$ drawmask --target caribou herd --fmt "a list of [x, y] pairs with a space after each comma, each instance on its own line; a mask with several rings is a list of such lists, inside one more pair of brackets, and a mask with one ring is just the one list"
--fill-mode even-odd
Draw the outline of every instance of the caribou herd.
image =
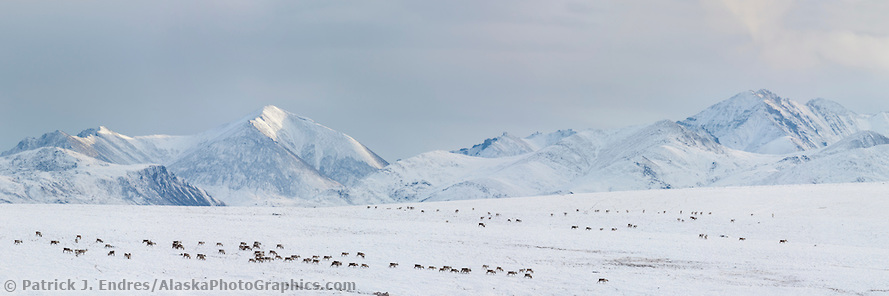
[[[365, 252], [340, 252], [339, 260], [333, 260], [333, 255], [303, 255], [293, 254], [285, 256], [279, 253], [290, 249], [279, 243], [274, 244], [275, 248], [263, 248], [263, 242], [255, 241], [250, 244], [242, 240], [237, 246], [237, 252], [228, 254], [222, 242], [215, 242], [216, 257], [233, 256], [240, 254], [250, 254], [246, 257], [248, 263], [297, 262], [319, 266], [324, 261], [328, 261], [331, 268], [345, 268], [368, 269], [371, 265], [359, 261], [367, 258]], [[82, 242], [83, 236], [78, 233], [73, 240], [49, 239], [43, 242], [60, 248], [62, 253], [80, 257], [86, 255], [90, 247], [108, 249], [107, 256], [116, 257], [118, 249], [114, 244], [127, 245], [113, 242], [106, 243], [102, 238], [96, 238], [94, 243]], [[169, 245], [173, 250], [178, 252], [177, 256], [187, 260], [194, 258], [199, 261], [208, 261], [208, 254], [198, 251], [206, 244], [205, 240], [190, 244], [175, 239]], [[487, 212], [480, 216], [476, 214], [479, 231], [492, 231], [489, 227], [492, 223], [499, 225], [523, 223], [523, 219], [515, 217], [505, 217], [498, 213]], [[522, 268], [507, 270], [500, 266], [492, 267], [486, 264], [480, 266], [485, 275], [504, 274], [508, 277], [517, 277], [522, 274], [524, 279], [532, 279], [534, 272], [532, 268]], [[549, 213], [549, 219], [561, 219], [578, 214], [601, 213], [609, 215], [629, 214], [630, 210], [596, 209], [583, 210], [574, 208], [574, 211], [564, 211], [557, 213]], [[414, 264], [412, 269], [437, 271], [441, 273], [468, 274], [472, 273], [472, 269], [468, 267], [455, 268], [450, 265], [434, 265]], [[676, 219], [677, 222], [684, 223], [688, 221], [694, 223], [706, 223], [704, 217], [712, 216], [712, 212], [692, 211]], [[590, 231], [596, 228], [600, 231], [607, 229], [618, 232], [618, 227], [596, 227], [583, 225], [568, 224], [570, 230], [582, 229]], [[156, 248], [156, 243], [150, 239], [143, 239], [144, 248], [150, 250]], [[41, 242], [45, 234], [40, 231], [35, 231], [33, 239], [26, 242]], [[459, 209], [454, 209], [448, 217], [459, 215], [473, 215], [474, 207], [469, 214], [461, 213]], [[422, 209], [417, 212], [426, 215], [441, 213], [440, 209], [426, 211]], [[133, 250], [122, 254], [125, 259], [132, 259], [132, 252], [145, 250]], [[627, 223], [626, 228], [632, 230], [641, 228], [637, 224]], [[26, 245], [25, 239], [15, 239], [13, 245]], [[387, 268], [394, 269], [400, 267], [398, 262], [390, 262]], [[395, 208], [396, 210], [413, 211], [413, 206]], [[699, 233], [698, 237], [705, 240], [709, 238], [709, 234]], [[599, 278], [597, 283], [606, 284], [609, 279]], [[669, 214], [668, 210], [653, 212], [657, 214]], [[779, 239], [779, 243], [786, 244], [788, 239]], [[739, 237], [738, 241], [745, 241], [748, 237]], [[377, 209], [377, 206], [368, 206], [367, 209]], [[729, 221], [734, 224], [736, 218]], [[443, 221], [450, 223], [451, 219]], [[646, 214], [645, 209], [640, 212]], [[683, 210], [678, 213], [683, 215]], [[393, 210], [390, 206], [387, 210]]]
[[[692, 211], [688, 217], [690, 221], [697, 221], [700, 217], [705, 215], [703, 211]], [[709, 234], [698, 234], [698, 237], [705, 240], [709, 238]], [[638, 228], [638, 224], [628, 223], [626, 228]], [[572, 230], [581, 228], [579, 225], [571, 225], [570, 228]], [[613, 211], [616, 213], [630, 213], [629, 209], [622, 211]], [[685, 222], [685, 218], [676, 218], [676, 222]], [[787, 239], [780, 239], [778, 242], [782, 244], [787, 243]], [[668, 214], [668, 211], [664, 210], [665, 211], [658, 211], [657, 214]], [[747, 237], [739, 237], [738, 241], [746, 241]], [[594, 228], [587, 225], [584, 229], [588, 231]], [[606, 209], [603, 213], [611, 213], [611, 209]], [[612, 227], [610, 231], [617, 231], [618, 227]], [[728, 235], [721, 234], [719, 237], [728, 238]], [[730, 219], [730, 223], [734, 223], [737, 219]], [[596, 213], [600, 213], [601, 211], [597, 209], [592, 212]], [[605, 230], [605, 226], [598, 229], [601, 231]], [[563, 212], [564, 216], [568, 216], [568, 212]], [[550, 217], [555, 217], [554, 213], [550, 213]], [[712, 212], [707, 212], [706, 215], [712, 215]], [[641, 210], [641, 213], [646, 213], [646, 210]], [[680, 210], [678, 214], [682, 214], [684, 211]], [[773, 219], [775, 214], [770, 214]], [[579, 208], [574, 212], [580, 212]], [[480, 223], [480, 227], [486, 226]], [[753, 214], [749, 215], [753, 217]]]
[[[329, 267], [342, 267], [346, 262], [332, 259], [333, 255], [311, 255], [303, 256], [294, 254], [283, 258], [278, 252], [285, 249], [284, 244], [276, 244], [274, 249], [264, 250], [260, 241], [254, 241], [251, 245], [242, 240], [238, 246], [238, 251], [252, 251], [252, 257], [248, 258], [247, 263], [267, 263], [276, 261], [287, 262], [294, 262], [301, 258], [303, 263], [318, 265], [323, 261], [331, 261]], [[193, 253], [186, 252], [186, 243], [180, 240], [171, 241], [170, 247], [174, 250], [183, 251], [175, 255], [185, 259], [193, 259], [201, 261], [206, 261], [208, 257], [203, 253]], [[460, 274], [470, 274], [473, 270], [467, 267], [457, 268], [445, 265], [440, 268], [415, 264], [414, 269], [427, 270]], [[107, 253], [107, 257], [116, 257], [117, 253], [116, 247], [100, 238], [96, 238], [95, 243], [86, 245], [110, 249]], [[67, 247], [62, 247], [62, 253], [72, 254], [76, 257], [85, 256], [88, 250], [85, 245], [83, 249]], [[515, 276], [520, 273], [524, 274], [524, 278], [531, 279], [534, 272], [531, 268], [524, 268], [506, 272], [507, 276]], [[353, 252], [340, 252], [340, 257], [360, 259], [366, 259], [366, 252]], [[366, 263], [348, 262], [347, 268], [369, 269], [370, 265]], [[499, 266], [494, 269], [488, 269], [488, 264], [481, 267], [486, 270], [486, 274], [494, 274], [505, 271]], [[156, 248], [156, 242], [145, 238], [142, 242], [148, 250]], [[82, 235], [77, 235], [73, 241], [74, 245], [81, 245]], [[50, 245], [60, 245], [63, 240], [49, 240]], [[24, 244], [25, 240], [16, 239], [13, 244], [18, 245]], [[388, 268], [397, 268], [399, 264], [394, 262], [388, 264]], [[38, 238], [43, 238], [43, 232], [37, 231], [34, 235]], [[195, 248], [206, 245], [205, 241], [198, 241]], [[225, 249], [218, 249], [217, 255], [226, 255]], [[132, 259], [132, 253], [124, 253], [124, 259]], [[216, 246], [221, 248], [225, 245], [221, 242], [217, 242]]]

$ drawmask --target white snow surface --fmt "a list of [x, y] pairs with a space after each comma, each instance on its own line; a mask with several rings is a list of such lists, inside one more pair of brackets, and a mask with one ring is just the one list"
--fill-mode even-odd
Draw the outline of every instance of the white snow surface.
[[[290, 281], [355, 282], [357, 291], [286, 292], [282, 294], [361, 295], [383, 292], [396, 295], [889, 295], [889, 236], [881, 235], [889, 225], [884, 213], [889, 206], [889, 185], [883, 183], [861, 184], [793, 185], [614, 192], [481, 200], [316, 208], [122, 206], [110, 205], [0, 205], [0, 280], [19, 283], [16, 295], [48, 294], [21, 291], [22, 280], [62, 280], [87, 281], [97, 290], [100, 280], [150, 282], [158, 280]], [[331, 267], [331, 261], [323, 260], [317, 265], [279, 260], [252, 264], [253, 250], [237, 251], [240, 242], [261, 242], [263, 251], [275, 250], [282, 256], [331, 256], [345, 266]], [[238, 295], [247, 294], [280, 295], [278, 291], [260, 292], [202, 291], [120, 292], [74, 291], [49, 293], [71, 295]], [[471, 268], [469, 275], [412, 268], [416, 264], [439, 267]], [[499, 272], [487, 275], [482, 265], [509, 271], [532, 268], [531, 279]], [[206, 254], [206, 261], [181, 258], [180, 253]], [[88, 249], [83, 256], [62, 253], [62, 248]], [[173, 240], [183, 241], [184, 250], [170, 249]], [[370, 265], [366, 268], [345, 267], [351, 262]], [[155, 241], [157, 246], [145, 246], [143, 239]], [[132, 253], [132, 260], [123, 259], [123, 253]], [[355, 257], [355, 252], [365, 252], [366, 258]], [[400, 264], [397, 268], [387, 268], [393, 262]], [[84, 240], [75, 243], [78, 233]], [[117, 256], [105, 255], [113, 249]]]

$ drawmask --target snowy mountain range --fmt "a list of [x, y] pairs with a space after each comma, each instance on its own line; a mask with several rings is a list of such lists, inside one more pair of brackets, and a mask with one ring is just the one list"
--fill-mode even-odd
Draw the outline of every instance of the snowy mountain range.
[[[451, 152], [433, 151], [400, 161], [368, 176], [350, 190], [352, 195], [386, 197], [399, 201], [433, 201], [606, 191], [728, 186], [889, 181], [889, 147], [885, 135], [889, 130], [889, 112], [870, 115], [856, 114], [831, 101], [818, 98], [803, 105], [761, 89], [738, 94], [682, 121], [660, 121], [650, 125], [606, 130], [559, 131], [551, 134], [537, 134], [522, 139], [508, 134], [486, 140], [481, 144]], [[532, 141], [545, 138], [553, 141]]]
[[127, 137], [105, 128], [88, 129], [74, 136], [58, 131], [22, 140], [16, 147], [0, 154], [0, 202], [204, 205], [289, 205], [304, 206], [471, 199], [605, 191], [723, 186], [889, 181], [889, 113], [857, 114], [832, 101], [817, 99], [802, 104], [762, 90], [740, 93], [682, 121], [659, 121], [649, 125], [613, 129], [563, 130], [520, 137], [506, 133], [473, 146], [453, 151], [431, 151], [390, 164], [351, 137], [270, 105], [239, 120], [196, 135]]
[[[239, 120], [193, 136], [156, 136], [130, 137], [116, 133], [104, 127], [86, 130], [74, 136], [58, 131], [21, 141], [15, 148], [0, 154], [4, 159], [19, 160], [9, 164], [10, 170], [20, 169], [15, 163], [42, 163], [36, 154], [27, 152], [52, 147], [82, 161], [88, 159], [104, 165], [125, 167], [150, 165], [172, 173], [168, 175], [188, 182], [180, 185], [205, 189], [212, 196], [230, 205], [295, 205], [346, 204], [341, 198], [319, 201], [311, 199], [322, 192], [341, 190], [368, 174], [389, 164], [383, 159], [349, 136], [273, 106], [268, 106]], [[22, 187], [17, 191], [22, 200], [41, 202], [57, 202], [51, 195], [33, 195], [34, 187], [62, 186], [69, 202], [92, 203], [98, 197], [108, 203], [132, 203], [128, 200], [120, 200], [117, 191], [98, 186], [88, 195], [67, 189], [84, 182], [65, 182], [71, 176], [61, 175], [57, 178], [27, 179], [25, 183], [21, 177], [11, 179], [9, 188]], [[126, 177], [124, 170], [115, 170], [116, 174], [107, 174], [103, 177], [118, 180]], [[168, 200], [153, 204], [179, 204], [171, 194]], [[0, 199], [5, 194], [4, 187], [0, 187]]]

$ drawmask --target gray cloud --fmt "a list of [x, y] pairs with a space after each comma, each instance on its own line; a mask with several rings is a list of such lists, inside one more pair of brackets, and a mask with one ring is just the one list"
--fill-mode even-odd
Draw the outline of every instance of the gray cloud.
[[611, 127], [683, 118], [743, 90], [765, 88], [800, 101], [825, 96], [860, 112], [889, 110], [886, 94], [889, 64], [885, 56], [889, 24], [883, 17], [888, 8], [880, 1], [709, 1], [385, 1], [279, 1], [182, 1], [0, 2], [0, 151], [12, 146], [21, 138], [59, 129], [72, 133], [102, 124], [127, 135], [195, 133], [240, 117], [264, 105], [273, 104], [352, 135], [390, 161], [434, 149], [455, 149], [507, 131], [518, 134], [567, 128]]

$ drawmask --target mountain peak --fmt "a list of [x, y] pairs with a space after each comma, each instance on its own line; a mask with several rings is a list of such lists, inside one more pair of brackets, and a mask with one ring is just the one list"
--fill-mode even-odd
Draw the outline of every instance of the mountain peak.
[[77, 134], [77, 137], [84, 138], [91, 136], [95, 136], [101, 134], [111, 135], [124, 136], [120, 134], [115, 132], [104, 126], [98, 126], [100, 127], [86, 129]]
[[262, 108], [260, 112], [260, 116], [268, 116], [277, 117], [286, 115], [288, 112], [276, 106], [272, 105], [267, 105]]
[[821, 114], [848, 114], [850, 111], [840, 104], [834, 101], [822, 98], [818, 98], [810, 100], [806, 104], [806, 106], [817, 112]]
[[249, 123], [266, 136], [274, 140], [278, 141], [278, 131], [282, 129], [284, 125], [284, 121], [288, 118], [290, 114], [282, 109], [272, 105], [268, 105], [263, 107], [257, 116], [249, 120]]
[[71, 136], [63, 131], [55, 130], [55, 131], [43, 134], [39, 138], [29, 137], [22, 140], [13, 148], [0, 154], [0, 156], [4, 156], [13, 154], [42, 147], [50, 146], [66, 148], [67, 149], [72, 147], [70, 140]]
[[824, 121], [806, 106], [786, 98], [782, 98], [768, 90], [763, 89], [756, 91], [749, 91], [738, 94], [727, 100], [722, 101], [681, 122], [684, 125], [702, 128], [718, 139], [720, 143], [734, 149], [758, 153], [780, 154], [822, 147], [834, 140], [834, 136], [824, 125]]
[[862, 131], [848, 136], [837, 142], [825, 148], [822, 152], [824, 154], [833, 154], [847, 150], [858, 149], [864, 149], [876, 146], [889, 144], [889, 138], [875, 131]]
[[767, 89], [759, 89], [761, 90], [753, 91], [749, 91], [754, 95], [760, 98], [765, 99], [771, 99], [773, 100], [779, 98], [779, 97]]
[[740, 109], [750, 109], [765, 103], [781, 101], [783, 98], [766, 89], [755, 90], [751, 90], [739, 93], [726, 100], [720, 102], [713, 106], [734, 106]]
[[550, 133], [545, 134], [536, 132], [524, 138], [520, 138], [506, 132], [504, 132], [498, 137], [485, 139], [483, 143], [474, 145], [470, 148], [462, 148], [458, 150], [451, 151], [452, 153], [489, 158], [495, 158], [519, 155], [533, 152], [554, 144], [569, 136], [576, 134], [573, 130], [560, 130]]

